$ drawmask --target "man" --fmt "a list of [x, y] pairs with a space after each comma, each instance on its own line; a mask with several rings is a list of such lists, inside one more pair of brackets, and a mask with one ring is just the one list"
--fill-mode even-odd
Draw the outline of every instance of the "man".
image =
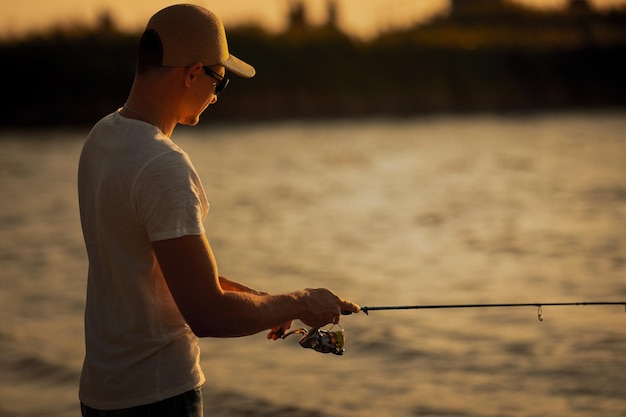
[[268, 338], [275, 339], [297, 318], [312, 328], [338, 321], [342, 310], [357, 312], [359, 307], [326, 289], [307, 289], [279, 295], [262, 293], [220, 276], [202, 222], [208, 211], [208, 204], [199, 178], [186, 153], [169, 139], [177, 123], [196, 125], [201, 114], [227, 85], [226, 70], [247, 79], [255, 75], [254, 67], [229, 54], [222, 22], [213, 13], [194, 5], [176, 5], [161, 10], [150, 19], [139, 45], [136, 75], [126, 105], [96, 124], [85, 142], [79, 163], [78, 186], [81, 219], [89, 263], [85, 325], [86, 353], [80, 384], [81, 409], [84, 416], [202, 416], [201, 387], [205, 378], [199, 366], [198, 337], [234, 337], [254, 334], [269, 328]]

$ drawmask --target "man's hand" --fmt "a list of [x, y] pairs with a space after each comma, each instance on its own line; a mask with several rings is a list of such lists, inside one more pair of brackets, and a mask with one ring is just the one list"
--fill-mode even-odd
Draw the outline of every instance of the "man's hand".
[[277, 340], [282, 338], [286, 331], [290, 329], [292, 325], [292, 321], [288, 321], [280, 326], [272, 328], [267, 335], [267, 339], [273, 340]]
[[[339, 297], [329, 290], [324, 288], [308, 289], [296, 292], [301, 300], [305, 302], [306, 308], [304, 312], [298, 317], [304, 324], [312, 328], [318, 328], [331, 323], [339, 324], [341, 314], [350, 314], [359, 312], [360, 308], [357, 304]], [[267, 339], [275, 340], [280, 339], [291, 326], [293, 321], [289, 321], [279, 326], [272, 328], [267, 335]]]
[[356, 304], [352, 302], [339, 297], [329, 290], [324, 288], [307, 289], [300, 293], [306, 301], [307, 308], [304, 314], [298, 319], [311, 328], [318, 328], [330, 323], [338, 324], [342, 311], [356, 313], [360, 311], [360, 307]]

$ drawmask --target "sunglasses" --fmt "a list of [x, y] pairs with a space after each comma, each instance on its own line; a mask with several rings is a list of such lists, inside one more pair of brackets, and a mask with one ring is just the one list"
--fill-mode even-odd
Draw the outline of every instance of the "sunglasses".
[[226, 87], [229, 83], [229, 78], [224, 77], [210, 69], [209, 67], [205, 66], [203, 66], [205, 73], [209, 76], [215, 79], [217, 82], [215, 86], [215, 95], [219, 95]]

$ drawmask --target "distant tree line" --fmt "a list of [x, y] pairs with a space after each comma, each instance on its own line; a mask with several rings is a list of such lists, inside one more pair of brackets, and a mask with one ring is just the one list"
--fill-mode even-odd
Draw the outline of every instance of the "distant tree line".
[[[509, 10], [504, 17], [494, 18], [468, 13], [444, 17], [414, 28], [384, 33], [372, 40], [364, 41], [351, 38], [331, 23], [316, 27], [302, 23], [302, 14], [293, 14], [299, 20], [283, 33], [270, 33], [256, 26], [228, 28], [229, 48], [257, 68], [257, 75], [253, 80], [235, 79], [206, 117], [229, 121], [295, 118], [324, 118], [386, 116], [407, 116], [426, 113], [524, 111], [573, 108], [621, 107], [626, 106], [626, 13], [549, 16]], [[104, 115], [123, 105], [134, 76], [135, 50], [140, 33], [120, 33], [111, 18], [105, 15], [93, 28], [58, 28], [45, 34], [1, 42], [0, 47], [4, 88], [0, 114], [0, 127], [75, 126], [91, 125]]]

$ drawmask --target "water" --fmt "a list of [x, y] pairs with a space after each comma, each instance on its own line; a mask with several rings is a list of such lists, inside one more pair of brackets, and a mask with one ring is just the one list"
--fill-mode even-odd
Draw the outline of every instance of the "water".
[[[607, 112], [504, 117], [489, 116], [439, 117], [402, 120], [341, 121], [322, 123], [296, 122], [234, 127], [220, 126], [177, 130], [175, 140], [192, 155], [212, 205], [205, 225], [218, 259], [220, 273], [274, 293], [318, 285], [329, 287], [363, 305], [538, 302], [621, 301], [626, 297], [626, 113]], [[267, 342], [262, 334], [242, 339], [202, 339], [203, 366], [209, 380], [204, 388], [206, 416], [435, 416], [439, 417], [516, 416], [626, 416], [626, 316], [622, 307], [607, 307], [543, 307], [544, 322], [539, 322], [534, 308], [373, 312], [341, 319], [348, 338], [345, 356], [324, 355], [300, 348], [296, 338]], [[86, 263], [77, 211], [75, 184], [76, 163], [85, 131], [57, 131], [51, 134], [6, 131], [0, 135], [0, 259], [0, 417], [77, 416], [77, 382], [83, 353], [82, 330]]]

